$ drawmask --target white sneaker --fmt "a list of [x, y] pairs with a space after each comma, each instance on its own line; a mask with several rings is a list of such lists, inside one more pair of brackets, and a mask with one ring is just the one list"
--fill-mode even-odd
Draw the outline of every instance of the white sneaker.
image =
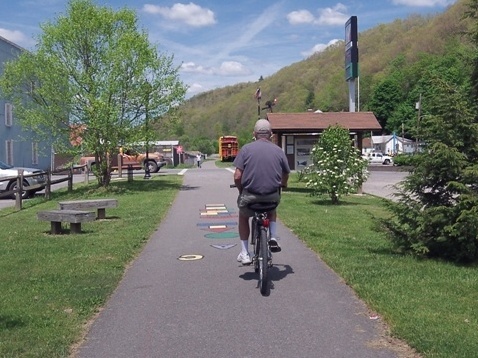
[[280, 252], [282, 250], [278, 243], [276, 238], [271, 238], [269, 241], [269, 247], [271, 252]]
[[249, 253], [244, 253], [242, 252], [238, 255], [237, 260], [239, 262], [240, 262], [244, 265], [248, 265], [252, 263], [252, 261], [250, 257]]

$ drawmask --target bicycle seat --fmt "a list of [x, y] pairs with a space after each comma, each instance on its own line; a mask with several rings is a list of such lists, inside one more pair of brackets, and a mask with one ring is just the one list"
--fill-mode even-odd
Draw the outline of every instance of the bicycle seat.
[[274, 201], [270, 201], [266, 202], [258, 202], [250, 203], [248, 204], [248, 208], [255, 211], [256, 212], [266, 212], [274, 210], [278, 205], [278, 202]]

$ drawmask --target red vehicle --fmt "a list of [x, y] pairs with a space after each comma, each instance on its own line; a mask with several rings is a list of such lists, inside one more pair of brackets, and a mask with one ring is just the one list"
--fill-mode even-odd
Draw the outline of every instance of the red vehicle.
[[239, 150], [239, 144], [236, 136], [221, 136], [219, 139], [218, 143], [219, 147], [219, 154], [221, 161], [233, 161], [237, 155]]

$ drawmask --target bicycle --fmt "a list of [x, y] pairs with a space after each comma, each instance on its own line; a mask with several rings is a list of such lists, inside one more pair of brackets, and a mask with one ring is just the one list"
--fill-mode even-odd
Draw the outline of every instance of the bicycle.
[[[254, 249], [253, 250], [252, 264], [254, 267], [254, 271], [259, 274], [259, 286], [261, 294], [265, 295], [268, 293], [270, 281], [269, 274], [269, 268], [273, 267], [272, 260], [272, 253], [269, 246], [270, 236], [268, 213], [269, 212], [277, 208], [279, 202], [273, 201], [269, 201], [267, 202], [257, 202], [248, 204], [248, 208], [254, 211], [254, 215], [252, 217], [250, 242]], [[232, 188], [237, 186], [233, 185], [229, 186]]]
[[277, 202], [260, 202], [247, 205], [252, 210], [254, 210], [254, 214], [252, 218], [251, 231], [251, 244], [254, 248], [253, 252], [252, 263], [254, 266], [255, 273], [259, 273], [259, 285], [261, 294], [264, 295], [268, 292], [270, 282], [269, 275], [269, 268], [273, 267], [272, 260], [272, 255], [269, 244], [270, 239], [269, 220], [267, 216], [267, 212], [274, 210], [278, 204]]

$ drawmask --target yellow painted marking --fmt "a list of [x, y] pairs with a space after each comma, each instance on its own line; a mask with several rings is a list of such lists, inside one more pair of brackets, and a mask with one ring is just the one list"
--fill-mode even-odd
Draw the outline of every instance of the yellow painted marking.
[[199, 260], [203, 258], [205, 256], [201, 255], [195, 254], [190, 254], [188, 255], [183, 255], [178, 258], [178, 260], [183, 261], [190, 261]]

